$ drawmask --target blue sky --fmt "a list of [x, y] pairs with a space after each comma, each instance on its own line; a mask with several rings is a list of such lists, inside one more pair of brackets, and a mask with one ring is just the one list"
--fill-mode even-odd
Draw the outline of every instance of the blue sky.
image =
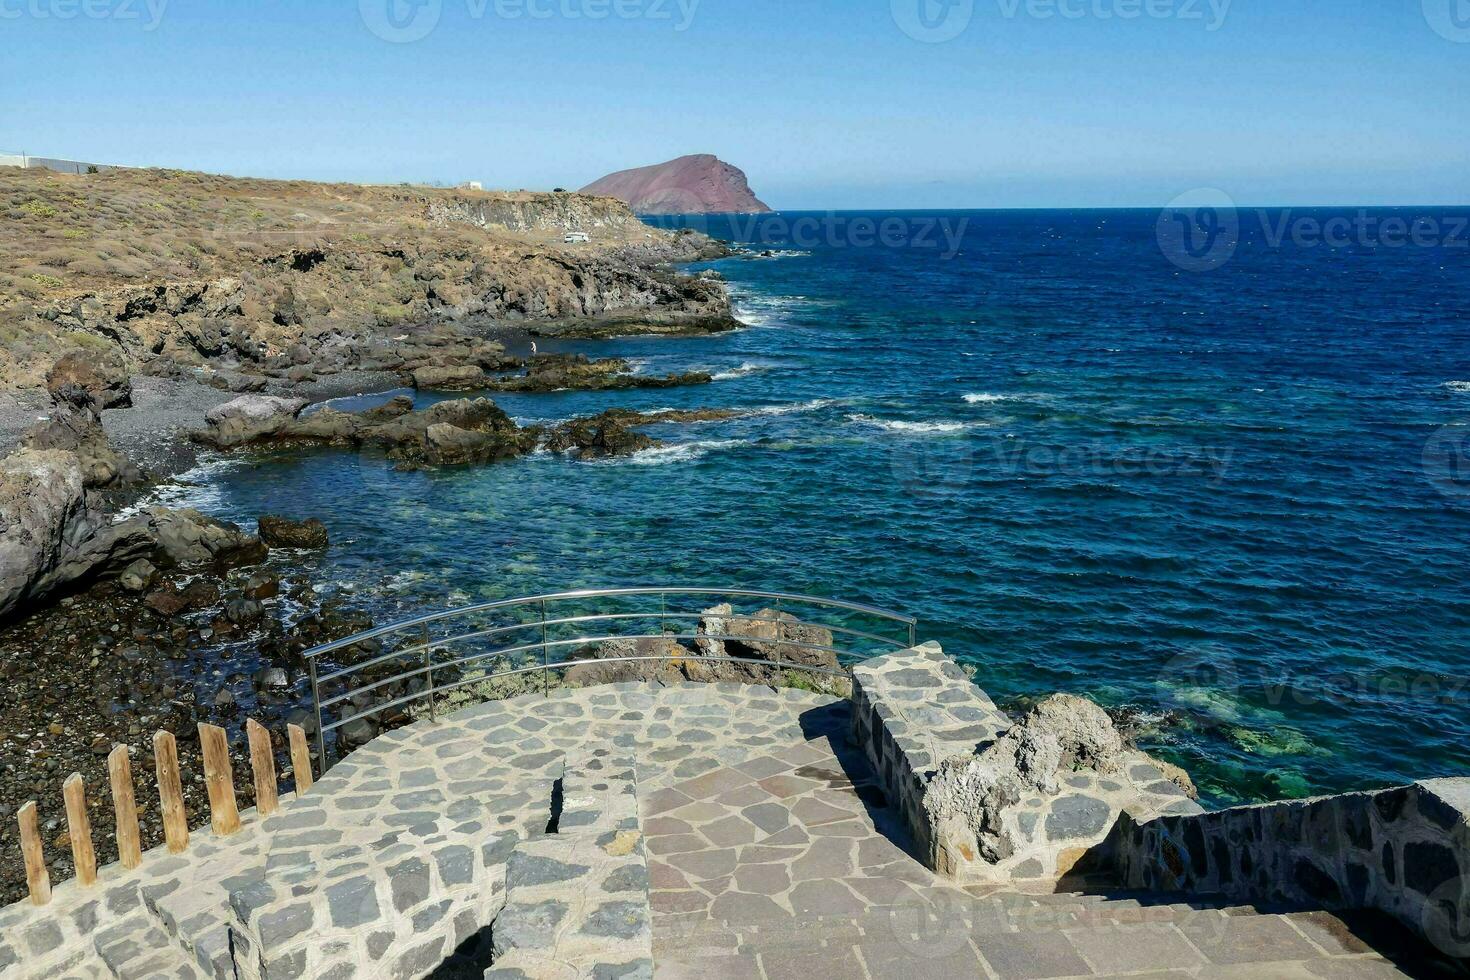
[[[392, 182], [480, 180], [495, 187], [578, 187], [610, 171], [694, 152], [714, 152], [747, 170], [758, 193], [780, 208], [1154, 206], [1199, 187], [1218, 187], [1243, 204], [1470, 204], [1470, 0], [912, 0], [0, 0], [0, 151], [276, 177]], [[402, 44], [382, 39], [394, 23], [427, 36]], [[385, 4], [400, 4], [397, 22], [384, 19]]]

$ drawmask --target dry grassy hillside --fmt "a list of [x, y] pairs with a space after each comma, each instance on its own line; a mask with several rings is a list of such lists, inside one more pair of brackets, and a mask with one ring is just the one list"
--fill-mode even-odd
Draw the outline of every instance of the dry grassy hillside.
[[[3, 232], [0, 236], [0, 367], [7, 389], [35, 385], [56, 355], [79, 346], [116, 345], [139, 368], [160, 357], [186, 366], [226, 354], [269, 373], [273, 353], [328, 336], [367, 339], [406, 322], [577, 318], [686, 306], [698, 313], [709, 297], [682, 297], [679, 283], [625, 257], [677, 258], [674, 237], [643, 225], [620, 202], [574, 194], [505, 193], [254, 180], [166, 170], [124, 170], [90, 176], [0, 167]], [[592, 246], [562, 246], [562, 234], [569, 229], [589, 232]]]

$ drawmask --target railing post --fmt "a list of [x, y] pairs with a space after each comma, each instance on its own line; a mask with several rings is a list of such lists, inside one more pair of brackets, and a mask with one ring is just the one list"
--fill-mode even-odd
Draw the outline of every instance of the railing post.
[[909, 646], [910, 650], [917, 645], [916, 640], [916, 622], [910, 622], [908, 626]]
[[327, 759], [325, 751], [325, 741], [316, 657], [312, 657], [308, 660], [316, 721], [316, 737], [318, 748], [319, 764], [321, 768], [320, 775], [325, 776], [327, 767]]
[[434, 683], [432, 653], [432, 647], [428, 642], [427, 628], [422, 636], [425, 649], [424, 657], [426, 672], [426, 692], [429, 703], [430, 722], [437, 722], [437, 710], [434, 695]]
[[546, 603], [543, 599], [540, 603], [541, 627], [542, 645], [543, 697], [549, 698], [549, 653]]
[[776, 662], [777, 670], [776, 681], [780, 683], [783, 670], [784, 656], [782, 641], [783, 627], [782, 620], [783, 600], [777, 597], [775, 608], [775, 622], [774, 633], [776, 640]]

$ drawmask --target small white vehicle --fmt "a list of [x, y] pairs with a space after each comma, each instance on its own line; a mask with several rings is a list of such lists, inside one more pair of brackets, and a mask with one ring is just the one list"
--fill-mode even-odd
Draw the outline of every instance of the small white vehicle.
[[590, 236], [584, 232], [569, 232], [564, 237], [564, 244], [581, 244], [590, 243]]

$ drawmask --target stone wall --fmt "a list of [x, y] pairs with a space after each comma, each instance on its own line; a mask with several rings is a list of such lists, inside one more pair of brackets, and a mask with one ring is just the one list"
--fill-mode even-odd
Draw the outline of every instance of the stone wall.
[[1144, 819], [1126, 813], [1118, 826], [1116, 845], [1118, 871], [1125, 886], [1152, 891], [1218, 895], [1237, 901], [1285, 903], [1335, 911], [1371, 909], [1388, 912], [1452, 957], [1470, 958], [1470, 827], [1470, 779], [1428, 781], [1386, 791], [1242, 807], [1193, 815]]
[[[864, 749], [912, 839], [915, 855], [934, 871], [968, 882], [1049, 881], [1105, 869], [1110, 862], [1109, 837], [1124, 808], [1155, 815], [1197, 813], [1200, 807], [1147, 754], [1126, 748], [1104, 713], [1089, 701], [1061, 696], [1050, 701], [1056, 712], [1034, 712], [1019, 723], [1008, 717], [933, 643], [868, 661], [854, 668], [852, 742]], [[1113, 747], [1105, 759], [1078, 752], [1071, 736], [1087, 729]], [[1003, 756], [1013, 764], [1009, 771], [998, 765]], [[1055, 716], [1066, 716], [1058, 729]]]

